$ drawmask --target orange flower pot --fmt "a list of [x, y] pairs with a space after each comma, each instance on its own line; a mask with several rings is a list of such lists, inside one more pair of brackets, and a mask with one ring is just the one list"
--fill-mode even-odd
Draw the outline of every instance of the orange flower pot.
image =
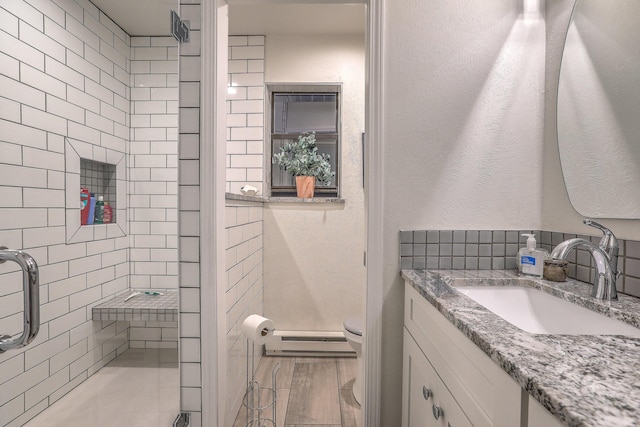
[[313, 198], [314, 194], [315, 184], [316, 178], [312, 176], [295, 176], [296, 180], [297, 198]]

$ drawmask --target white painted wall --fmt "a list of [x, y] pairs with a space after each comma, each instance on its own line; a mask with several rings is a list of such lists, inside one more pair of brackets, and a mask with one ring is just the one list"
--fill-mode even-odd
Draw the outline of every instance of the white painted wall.
[[400, 418], [401, 386], [401, 365], [403, 293], [398, 271], [398, 233], [400, 229], [538, 229], [542, 225], [544, 58], [544, 22], [540, 19], [524, 20], [512, 1], [476, 2], [427, 2], [411, 0], [403, 2], [385, 2], [384, 136], [384, 300], [382, 318], [382, 393], [380, 413], [383, 426], [395, 426]]
[[346, 315], [362, 313], [365, 276], [363, 263], [364, 241], [364, 198], [362, 184], [362, 165], [361, 134], [364, 129], [364, 38], [360, 36], [273, 36], [266, 36], [265, 82], [269, 83], [300, 82], [343, 83], [342, 120], [342, 182], [339, 196], [346, 200], [344, 204], [265, 203], [264, 216], [264, 302], [265, 316], [272, 318], [279, 330], [303, 330], [340, 331]]

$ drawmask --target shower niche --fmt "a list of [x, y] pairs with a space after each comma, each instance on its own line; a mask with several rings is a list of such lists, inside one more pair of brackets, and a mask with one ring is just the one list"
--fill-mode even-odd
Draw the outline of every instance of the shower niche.
[[[98, 146], [84, 142], [67, 138], [65, 145], [65, 153], [66, 239], [67, 243], [73, 243], [119, 237], [126, 235], [126, 205], [125, 154], [117, 150]], [[82, 224], [81, 217], [82, 204], [81, 199], [81, 191], [84, 187], [98, 200], [99, 195], [103, 197], [104, 202], [111, 207], [111, 222], [100, 224]]]

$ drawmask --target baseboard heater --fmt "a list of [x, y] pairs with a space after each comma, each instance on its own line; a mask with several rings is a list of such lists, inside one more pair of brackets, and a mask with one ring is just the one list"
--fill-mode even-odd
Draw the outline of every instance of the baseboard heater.
[[306, 331], [275, 331], [273, 336], [266, 342], [266, 354], [276, 356], [318, 356], [322, 357], [343, 356], [355, 356], [355, 353], [347, 341], [342, 332]]

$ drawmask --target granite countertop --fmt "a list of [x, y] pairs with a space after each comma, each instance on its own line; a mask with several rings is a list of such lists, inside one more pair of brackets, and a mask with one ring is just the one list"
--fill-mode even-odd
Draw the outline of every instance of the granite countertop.
[[414, 288], [518, 383], [524, 389], [564, 424], [570, 426], [640, 426], [640, 338], [608, 335], [545, 335], [528, 333], [512, 325], [456, 290], [451, 285], [464, 279], [464, 285], [514, 285], [531, 286], [640, 328], [640, 299], [619, 294], [619, 301], [598, 301], [589, 296], [591, 285], [572, 280], [560, 283], [543, 280], [518, 278], [514, 271], [485, 270], [481, 271], [461, 270], [402, 270], [401, 274]]

